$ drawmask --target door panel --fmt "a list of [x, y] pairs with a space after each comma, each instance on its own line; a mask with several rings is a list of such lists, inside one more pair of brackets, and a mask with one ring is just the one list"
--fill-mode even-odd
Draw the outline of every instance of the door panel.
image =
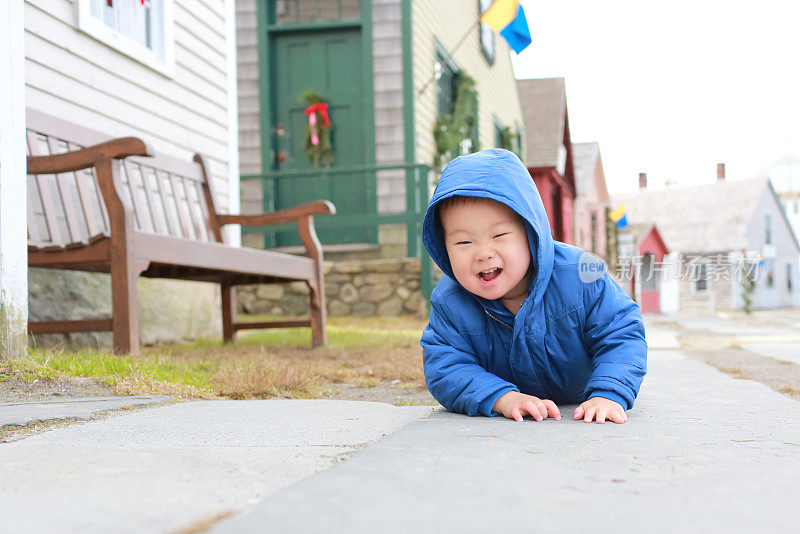
[[[361, 215], [375, 212], [374, 199], [370, 197], [369, 180], [375, 178], [369, 173], [327, 174], [324, 166], [316, 169], [306, 156], [305, 139], [309, 121], [304, 112], [305, 104], [298, 102], [298, 96], [307, 89], [312, 89], [321, 94], [329, 105], [328, 111], [332, 125], [331, 138], [334, 160], [330, 168], [370, 164], [366, 159], [366, 143], [374, 140], [365, 138], [364, 105], [372, 105], [372, 100], [363, 94], [361, 35], [359, 30], [348, 29], [275, 35], [273, 49], [274, 81], [274, 117], [277, 133], [273, 141], [276, 154], [283, 154], [285, 161], [277, 164], [279, 170], [308, 170], [309, 175], [280, 177], [275, 182], [276, 210], [322, 198], [333, 201], [340, 215]], [[375, 240], [375, 230], [346, 229], [319, 231], [322, 243], [362, 242]], [[295, 232], [277, 232], [275, 245], [280, 246], [300, 244]]]

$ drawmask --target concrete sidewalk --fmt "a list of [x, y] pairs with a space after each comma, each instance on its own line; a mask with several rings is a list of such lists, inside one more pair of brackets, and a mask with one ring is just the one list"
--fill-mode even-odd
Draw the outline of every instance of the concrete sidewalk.
[[648, 330], [651, 348], [648, 377], [626, 425], [572, 422], [572, 406], [561, 406], [563, 421], [517, 423], [500, 418], [471, 418], [422, 407], [397, 407], [376, 403], [319, 400], [199, 401], [152, 408], [61, 428], [0, 446], [0, 501], [4, 512], [0, 532], [175, 532], [221, 514], [235, 514], [216, 522], [212, 532], [482, 532], [502, 529], [543, 532], [604, 532], [797, 531], [794, 510], [800, 477], [800, 404], [757, 383], [732, 378], [680, 354], [669, 331]]
[[273, 495], [243, 514], [221, 522], [213, 533], [264, 532], [267, 526], [277, 532], [492, 532], [797, 532], [796, 505], [800, 475], [800, 404], [755, 382], [734, 379], [674, 351], [653, 351], [650, 355], [650, 372], [627, 425], [572, 422], [572, 406], [561, 406], [563, 420], [513, 422], [502, 418], [471, 418], [442, 412], [410, 425], [341, 464]]
[[99, 413], [126, 407], [141, 406], [171, 401], [169, 396], [109, 396], [105, 397], [68, 398], [56, 400], [0, 403], [0, 426], [7, 425], [14, 425], [23, 426], [35, 421], [48, 421], [70, 419], [90, 419]]
[[117, 417], [60, 428], [0, 446], [0, 505], [3, 511], [0, 532], [56, 532], [109, 533], [174, 532], [217, 514], [241, 510], [277, 490], [341, 461], [368, 443], [385, 437], [408, 423], [431, 415], [434, 407], [399, 407], [376, 403], [315, 400], [274, 400], [266, 401], [197, 401], [140, 411]]

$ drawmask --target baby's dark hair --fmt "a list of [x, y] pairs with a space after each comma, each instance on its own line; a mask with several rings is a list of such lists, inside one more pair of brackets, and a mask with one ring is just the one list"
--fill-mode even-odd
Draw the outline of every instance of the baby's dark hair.
[[437, 228], [441, 235], [444, 235], [444, 227], [441, 218], [441, 214], [443, 210], [452, 207], [462, 206], [479, 203], [486, 200], [486, 198], [482, 197], [458, 195], [454, 195], [444, 199], [436, 205], [435, 220]]

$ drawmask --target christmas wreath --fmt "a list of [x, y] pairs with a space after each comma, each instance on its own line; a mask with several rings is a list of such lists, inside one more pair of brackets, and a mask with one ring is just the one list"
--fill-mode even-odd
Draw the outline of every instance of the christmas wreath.
[[306, 106], [304, 112], [308, 118], [308, 125], [305, 146], [306, 155], [311, 163], [315, 166], [323, 165], [327, 167], [333, 162], [333, 155], [331, 143], [331, 123], [328, 114], [328, 104], [324, 102], [324, 97], [311, 89], [307, 89], [298, 97], [298, 101]]

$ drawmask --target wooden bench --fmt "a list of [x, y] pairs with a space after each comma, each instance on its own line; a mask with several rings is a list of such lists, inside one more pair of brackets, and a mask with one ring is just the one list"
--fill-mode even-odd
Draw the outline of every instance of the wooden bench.
[[[30, 109], [27, 114], [28, 166], [28, 262], [30, 266], [110, 273], [112, 290], [112, 318], [102, 319], [28, 322], [31, 334], [112, 331], [115, 352], [138, 353], [137, 276], [220, 283], [223, 341], [233, 341], [236, 331], [248, 328], [311, 327], [314, 347], [326, 343], [326, 313], [321, 247], [313, 225], [313, 215], [336, 213], [332, 203], [322, 200], [267, 214], [242, 216], [220, 214], [216, 211], [205, 160], [197, 154], [192, 162], [153, 152], [139, 138], [113, 138]], [[252, 323], [236, 323], [235, 285], [269, 283], [293, 280], [305, 281], [310, 289], [310, 315], [308, 319]], [[260, 225], [281, 224], [295, 220], [307, 255], [299, 256], [226, 245], [221, 229], [225, 224]]]

